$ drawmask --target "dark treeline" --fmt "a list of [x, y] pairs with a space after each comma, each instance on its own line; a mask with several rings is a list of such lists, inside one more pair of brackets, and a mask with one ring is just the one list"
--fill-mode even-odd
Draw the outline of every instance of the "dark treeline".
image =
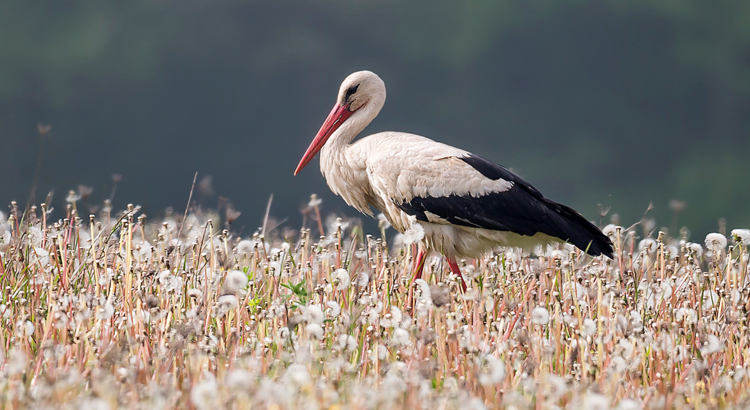
[[[57, 189], [53, 205], [62, 208], [68, 190], [82, 184], [95, 187], [89, 201], [98, 203], [112, 194], [112, 174], [122, 174], [114, 199], [116, 209], [135, 201], [152, 214], [161, 214], [166, 206], [184, 208], [194, 173], [213, 176], [214, 197], [206, 190], [195, 194], [197, 203], [215, 207], [219, 196], [228, 197], [243, 214], [237, 222], [248, 232], [260, 225], [269, 194], [276, 194], [271, 214], [297, 227], [301, 207], [313, 191], [325, 198], [324, 211], [357, 214], [331, 195], [315, 164], [295, 178], [293, 170], [333, 103], [340, 81], [353, 70], [370, 69], [384, 78], [389, 92], [385, 109], [365, 133], [394, 130], [417, 133], [476, 152], [514, 169], [551, 198], [575, 207], [591, 219], [598, 219], [600, 206], [620, 215], [622, 225], [637, 221], [652, 200], [660, 227], [691, 226], [698, 241], [724, 217], [729, 227], [750, 227], [750, 185], [746, 180], [750, 165], [750, 1], [477, 1], [473, 2], [333, 1], [35, 1], [16, 0], [0, 3], [0, 141], [3, 147], [0, 171], [0, 202], [27, 203], [41, 156], [36, 193], [37, 204], [51, 188]], [[683, 212], [675, 216], [669, 204], [674, 198], [686, 202]], [[52, 125], [49, 135], [40, 138], [38, 124]]]

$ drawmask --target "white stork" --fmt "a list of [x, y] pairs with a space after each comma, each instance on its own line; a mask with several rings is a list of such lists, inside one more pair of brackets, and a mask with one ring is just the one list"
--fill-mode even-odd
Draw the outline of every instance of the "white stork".
[[600, 230], [573, 209], [547, 199], [525, 180], [502, 166], [463, 150], [416, 135], [398, 132], [382, 132], [351, 142], [378, 115], [387, 97], [384, 82], [371, 71], [359, 71], [348, 76], [341, 85], [335, 105], [305, 153], [295, 171], [295, 176], [321, 151], [321, 171], [332, 191], [362, 213], [372, 215], [371, 206], [383, 213], [394, 228], [402, 233], [415, 229], [424, 233], [420, 242], [414, 277], [421, 276], [426, 251], [435, 250], [445, 255], [453, 273], [464, 281], [455, 259], [462, 257], [475, 258], [498, 246], [528, 248], [558, 242], [569, 242], [593, 256], [604, 255], [612, 258], [612, 243]]

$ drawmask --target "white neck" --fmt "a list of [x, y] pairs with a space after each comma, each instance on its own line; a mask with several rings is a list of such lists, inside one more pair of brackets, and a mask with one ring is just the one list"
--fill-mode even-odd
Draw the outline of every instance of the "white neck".
[[383, 105], [383, 99], [377, 98], [372, 98], [369, 102], [354, 113], [331, 135], [321, 150], [321, 155], [330, 155], [334, 151], [343, 151], [353, 140], [379, 113]]
[[373, 195], [367, 179], [365, 158], [357, 155], [351, 156], [347, 155], [352, 141], [378, 114], [383, 105], [382, 100], [376, 101], [371, 100], [368, 104], [354, 112], [330, 137], [320, 151], [320, 169], [332, 191], [343, 198], [347, 203], [362, 212], [371, 215], [368, 203], [372, 201]]

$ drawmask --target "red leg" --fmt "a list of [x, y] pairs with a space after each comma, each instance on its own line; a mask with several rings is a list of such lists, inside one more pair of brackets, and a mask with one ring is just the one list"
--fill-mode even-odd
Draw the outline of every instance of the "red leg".
[[461, 279], [462, 290], [465, 292], [467, 290], [467, 286], [459, 267], [457, 263], [454, 258], [447, 258], [451, 271]]
[[414, 270], [413, 277], [411, 283], [408, 294], [407, 306], [412, 306], [413, 300], [414, 286], [415, 280], [421, 278], [425, 261], [425, 250], [420, 249], [416, 258], [414, 262]]
[[424, 265], [425, 261], [425, 251], [421, 249], [420, 249], [418, 254], [415, 260], [415, 264], [414, 271], [413, 280], [420, 279], [422, 275]]

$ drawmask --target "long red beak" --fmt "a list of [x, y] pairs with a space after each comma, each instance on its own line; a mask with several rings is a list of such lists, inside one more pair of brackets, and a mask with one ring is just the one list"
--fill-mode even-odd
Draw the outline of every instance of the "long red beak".
[[294, 173], [296, 175], [313, 159], [323, 146], [327, 140], [343, 123], [352, 113], [347, 106], [336, 103], [332, 110], [303, 156]]

